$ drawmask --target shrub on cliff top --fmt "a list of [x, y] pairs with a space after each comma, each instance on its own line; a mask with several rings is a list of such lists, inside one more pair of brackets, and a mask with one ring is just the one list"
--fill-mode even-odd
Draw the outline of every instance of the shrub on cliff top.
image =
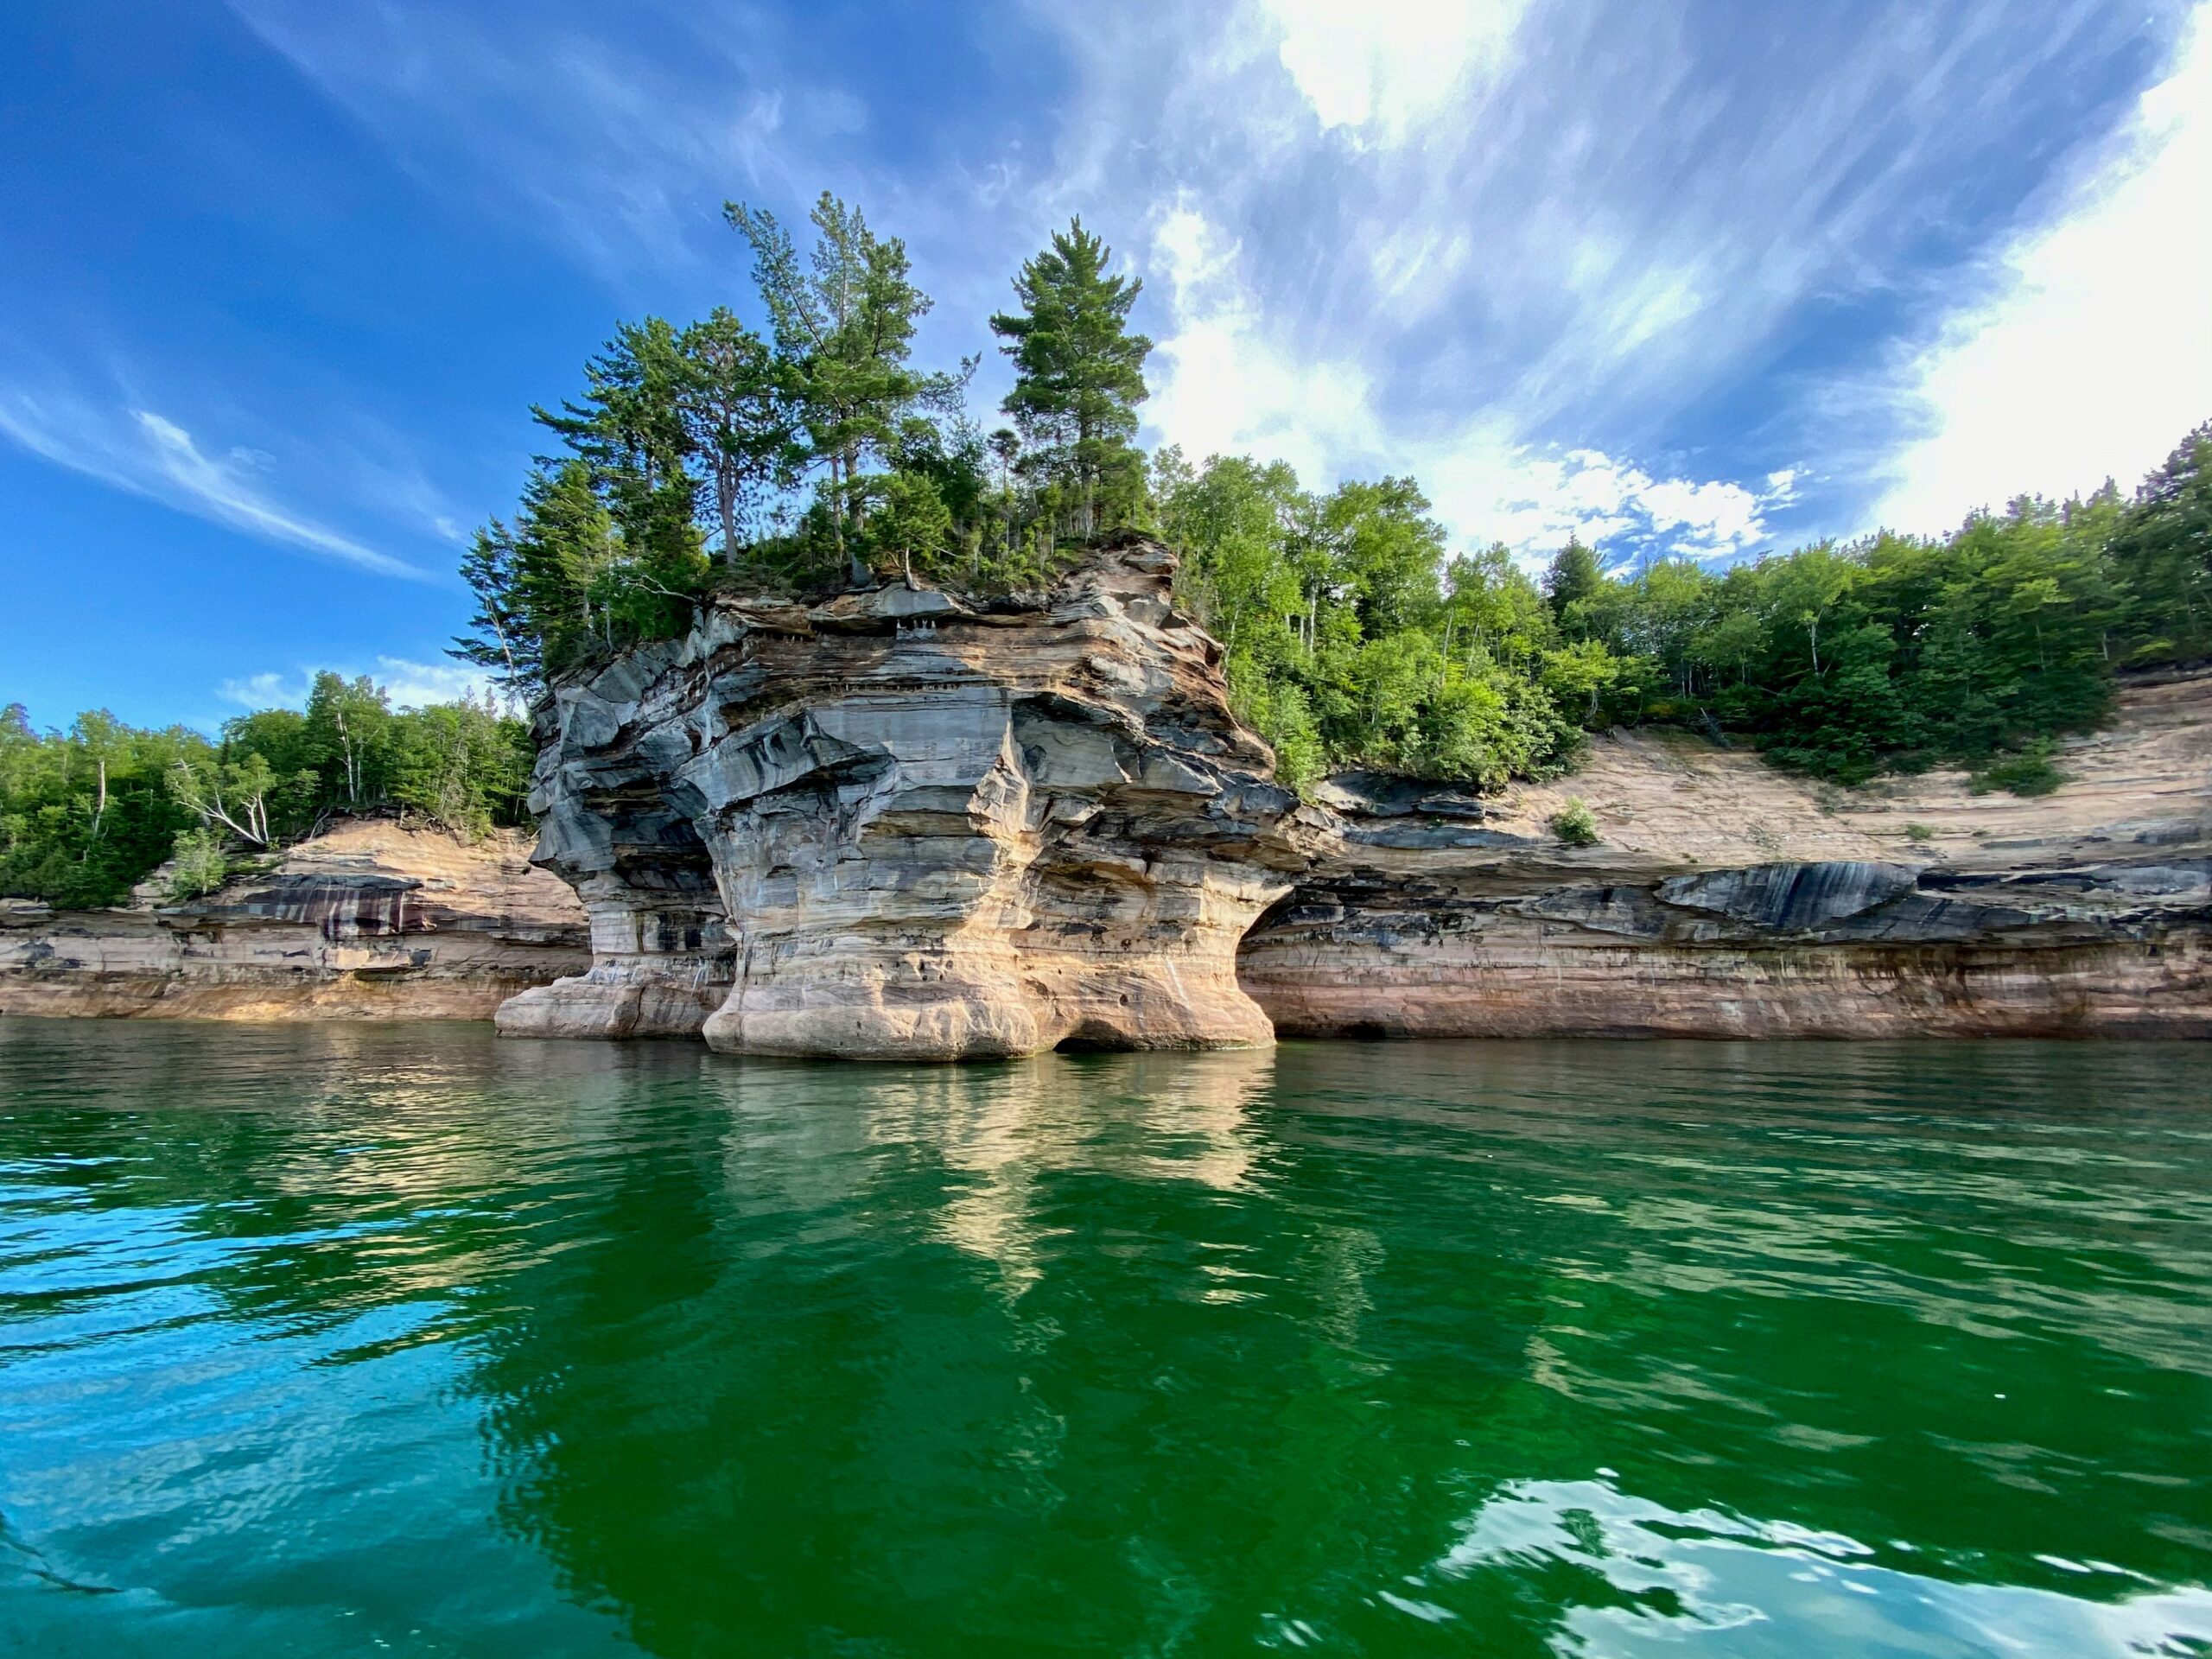
[[2001, 791], [2026, 798], [2050, 794], [2071, 779], [2050, 760], [2051, 747], [2046, 741], [2030, 744], [2023, 753], [1995, 761], [1974, 774], [1970, 782], [1971, 792], [1979, 795]]
[[1587, 805], [1578, 798], [1570, 797], [1548, 822], [1552, 831], [1561, 842], [1571, 847], [1586, 847], [1597, 844], [1600, 838], [1595, 817]]

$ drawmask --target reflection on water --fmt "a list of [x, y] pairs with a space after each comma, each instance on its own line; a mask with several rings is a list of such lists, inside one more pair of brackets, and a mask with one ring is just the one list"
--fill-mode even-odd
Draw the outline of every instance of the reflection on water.
[[2212, 1628], [2212, 1121], [2199, 1053], [2179, 1046], [1361, 1045], [1205, 1056], [1055, 1056], [999, 1067], [842, 1068], [728, 1060], [691, 1046], [497, 1043], [474, 1028], [170, 1028], [0, 1023], [0, 1633], [29, 1652], [451, 1654], [1197, 1655], [1236, 1652], [1900, 1655], [2204, 1653]]
[[[1891, 1563], [1916, 1563], [1913, 1546], [1898, 1540], [1881, 1548], [1784, 1522], [1756, 1522], [1712, 1509], [1681, 1513], [1622, 1494], [1605, 1471], [1590, 1481], [1508, 1481], [1479, 1507], [1464, 1535], [1433, 1567], [1431, 1582], [1490, 1573], [1551, 1580], [1565, 1604], [1561, 1645], [1592, 1652], [1679, 1652], [1693, 1638], [1701, 1652], [1753, 1655], [1834, 1651], [1905, 1656], [2031, 1650], [2082, 1656], [2184, 1650], [2188, 1638], [2212, 1639], [2212, 1594], [2199, 1587], [2163, 1592], [2141, 1575], [2113, 1565], [2044, 1558], [2044, 1564], [2093, 1581], [2104, 1599], [2018, 1586], [1960, 1582]], [[1408, 1577], [1408, 1594], [1385, 1592], [1401, 1610], [1434, 1620], [1452, 1618], [1449, 1609], [1414, 1599], [1424, 1580]], [[1937, 1572], [1960, 1564], [1932, 1562]]]

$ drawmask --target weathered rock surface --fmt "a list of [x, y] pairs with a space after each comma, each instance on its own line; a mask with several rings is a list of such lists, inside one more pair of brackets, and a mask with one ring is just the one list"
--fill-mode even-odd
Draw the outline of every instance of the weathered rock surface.
[[526, 861], [527, 842], [511, 831], [467, 845], [442, 831], [372, 819], [346, 821], [293, 849], [272, 866], [182, 906], [163, 906], [148, 891], [130, 908], [60, 912], [25, 901], [0, 900], [0, 1014], [219, 1019], [485, 1019], [517, 992], [584, 967], [590, 960], [584, 914], [568, 887]]
[[[2212, 1035], [2212, 676], [2131, 685], [2111, 729], [2067, 746], [2059, 762], [2073, 780], [2049, 797], [1974, 796], [1957, 772], [1896, 779], [1862, 792], [1810, 786], [1738, 752], [1673, 733], [1601, 737], [1575, 777], [1481, 802], [1479, 816], [1357, 785], [1332, 794], [1341, 823], [1293, 894], [1266, 916], [1242, 947], [1242, 981], [1285, 1033], [1547, 1036], [1574, 1033], [1733, 1036], [1955, 1033]], [[1604, 841], [1589, 849], [1562, 847], [1545, 826], [1570, 793], [1594, 809]]]
[[715, 1048], [756, 1053], [934, 1059], [1023, 1054], [1057, 1046], [1204, 1048], [1268, 1042], [1273, 1027], [1236, 978], [1237, 943], [1305, 866], [1309, 814], [1267, 777], [1270, 756], [1229, 714], [1216, 645], [1171, 607], [1172, 555], [1145, 542], [1105, 550], [1048, 594], [985, 614], [940, 592], [897, 585], [813, 606], [718, 599], [685, 639], [639, 651], [585, 683], [562, 687], [543, 716], [533, 806], [543, 814], [537, 860], [573, 884], [590, 912], [594, 961], [589, 973], [516, 996], [498, 1014], [502, 1033], [553, 1036], [699, 1032]]
[[[503, 1032], [552, 1035], [702, 1034], [712, 1046], [747, 1052], [928, 1059], [1024, 1053], [1058, 1045], [1223, 1047], [1293, 1033], [1837, 1035], [1961, 1033], [2212, 1034], [2212, 677], [2139, 683], [2125, 692], [2117, 724], [2061, 755], [2073, 782], [2044, 799], [1971, 795], [1961, 774], [1931, 774], [1857, 792], [1808, 785], [1741, 752], [1673, 733], [1601, 737], [1574, 778], [1492, 796], [1363, 772], [1331, 779], [1306, 807], [1268, 781], [1266, 750], [1229, 715], [1215, 644], [1173, 611], [1167, 552], [1139, 542], [1104, 552], [1050, 594], [980, 613], [944, 593], [898, 585], [814, 606], [720, 599], [686, 639], [644, 650], [557, 695], [541, 724], [539, 861], [575, 886], [592, 918], [591, 970], [515, 997], [498, 1015]], [[1603, 843], [1570, 849], [1547, 826], [1570, 792], [1594, 808]]]

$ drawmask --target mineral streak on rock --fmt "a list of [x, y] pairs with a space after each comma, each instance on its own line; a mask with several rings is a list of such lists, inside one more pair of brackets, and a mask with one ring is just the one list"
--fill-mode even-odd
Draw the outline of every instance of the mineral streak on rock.
[[[1369, 787], [1337, 791], [1338, 836], [1244, 942], [1242, 981], [1286, 1034], [1885, 1036], [1927, 1033], [2212, 1036], [2212, 675], [2132, 684], [2109, 730], [2071, 743], [2058, 760], [2073, 781], [2045, 798], [1973, 794], [1959, 772], [1890, 779], [1859, 792], [1813, 787], [1736, 752], [1676, 733], [1599, 737], [1579, 773], [1554, 786], [1522, 786], [1488, 803], [1480, 822]], [[1588, 849], [1563, 847], [1544, 828], [1570, 791], [1596, 810], [1604, 841]]]
[[[2059, 756], [2075, 782], [2041, 800], [1971, 795], [1961, 773], [1894, 779], [1866, 791], [1825, 790], [1685, 734], [1608, 734], [1571, 780], [1497, 795], [1363, 772], [1329, 779], [1306, 807], [1268, 779], [1269, 755], [1230, 715], [1216, 644], [1173, 611], [1168, 552], [1140, 540], [1106, 549], [1050, 594], [981, 611], [945, 593], [899, 584], [814, 606], [718, 599], [687, 638], [645, 649], [557, 695], [541, 719], [539, 861], [575, 886], [592, 918], [591, 970], [515, 997], [498, 1015], [503, 1032], [557, 1035], [692, 1034], [741, 1052], [931, 1059], [1020, 1054], [1053, 1046], [1208, 1047], [1268, 1042], [1273, 1033], [1872, 1035], [1933, 1033], [2212, 1034], [2212, 677], [2182, 677], [2126, 690], [2117, 724]], [[1597, 811], [1601, 844], [1567, 848], [1547, 828], [1570, 790]]]
[[589, 1035], [701, 1032], [714, 1047], [750, 1053], [925, 1059], [1025, 1054], [1055, 1046], [1200, 1049], [1270, 1042], [1273, 1027], [1236, 981], [1237, 944], [1307, 863], [1310, 813], [1268, 778], [1271, 756], [1230, 714], [1217, 645], [1171, 607], [1172, 555], [1134, 540], [1104, 550], [1047, 594], [982, 613], [944, 593], [899, 584], [811, 607], [719, 599], [685, 639], [639, 651], [585, 683], [561, 687], [545, 715], [532, 805], [543, 814], [537, 860], [574, 884], [591, 914], [595, 962], [589, 973], [518, 995], [499, 1013], [507, 1034]]
[[292, 849], [275, 863], [186, 904], [169, 904], [154, 880], [129, 908], [58, 912], [35, 903], [0, 900], [0, 1014], [219, 1019], [485, 1019], [515, 992], [577, 969], [591, 960], [583, 914], [568, 887], [526, 862], [523, 843], [509, 830], [467, 844], [442, 831], [385, 819], [346, 820]]

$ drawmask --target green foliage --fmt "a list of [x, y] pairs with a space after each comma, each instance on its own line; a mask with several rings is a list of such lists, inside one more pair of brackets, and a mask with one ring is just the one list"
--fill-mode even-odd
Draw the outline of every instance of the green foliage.
[[219, 888], [226, 878], [229, 867], [222, 837], [216, 830], [204, 826], [181, 832], [175, 843], [166, 897], [173, 903], [183, 903]]
[[937, 575], [944, 572], [954, 551], [952, 517], [934, 480], [922, 472], [900, 472], [870, 476], [863, 480], [867, 513], [855, 533], [854, 544], [861, 562], [875, 571]]
[[1541, 598], [1500, 550], [1452, 564], [1450, 592], [1443, 587], [1443, 534], [1411, 480], [1347, 483], [1323, 497], [1306, 493], [1287, 466], [1217, 456], [1198, 469], [1172, 449], [1154, 459], [1155, 505], [1163, 531], [1187, 553], [1179, 580], [1179, 594], [1224, 644], [1227, 675], [1236, 709], [1277, 748], [1279, 776], [1301, 789], [1332, 766], [1360, 765], [1492, 785], [1559, 770], [1580, 739], [1548, 691], [1523, 671], [1554, 639]]
[[1555, 619], [1571, 632], [1579, 632], [1585, 626], [1582, 608], [1599, 595], [1605, 578], [1593, 552], [1572, 534], [1567, 543], [1554, 558], [1546, 577], [1545, 591]]
[[2212, 656], [2212, 421], [2190, 432], [2164, 464], [2146, 479], [2128, 510], [2116, 512], [2111, 550], [2114, 575], [2128, 595], [2119, 631], [2126, 642], [2128, 660], [2138, 663], [2190, 662]]
[[151, 732], [127, 727], [103, 710], [81, 715], [67, 731], [33, 732], [21, 704], [0, 710], [0, 894], [41, 899], [63, 908], [125, 903], [133, 885], [167, 858], [176, 836], [194, 822], [189, 812], [173, 798], [166, 779], [178, 761], [205, 762], [213, 751], [205, 737], [181, 727]]
[[124, 904], [134, 886], [174, 855], [173, 893], [192, 897], [221, 883], [232, 849], [264, 853], [310, 831], [327, 813], [402, 807], [466, 836], [526, 821], [525, 798], [535, 752], [528, 727], [487, 700], [393, 710], [384, 690], [367, 680], [316, 675], [305, 711], [264, 709], [231, 720], [215, 742], [183, 727], [152, 732], [127, 727], [103, 711], [83, 715], [66, 731], [33, 732], [20, 704], [0, 711], [0, 894], [37, 898], [67, 909]]
[[1936, 833], [1934, 827], [1923, 823], [1910, 822], [1905, 825], [1905, 833], [1908, 839], [1915, 843], [1924, 843], [1934, 840]]
[[389, 767], [391, 800], [467, 837], [480, 836], [495, 826], [528, 823], [525, 803], [536, 751], [525, 723], [499, 713], [493, 703], [465, 701], [429, 706], [394, 717]]
[[1979, 795], [2002, 790], [2018, 796], [2034, 797], [2050, 794], [2070, 779], [2051, 760], [2051, 746], [2046, 740], [2029, 743], [2021, 753], [1995, 760], [1975, 772], [1971, 780], [1971, 792]]
[[1580, 798], [1569, 797], [1560, 810], [1549, 818], [1549, 826], [1556, 838], [1567, 846], [1586, 847], [1597, 844], [1600, 838], [1596, 819], [1590, 808]]

